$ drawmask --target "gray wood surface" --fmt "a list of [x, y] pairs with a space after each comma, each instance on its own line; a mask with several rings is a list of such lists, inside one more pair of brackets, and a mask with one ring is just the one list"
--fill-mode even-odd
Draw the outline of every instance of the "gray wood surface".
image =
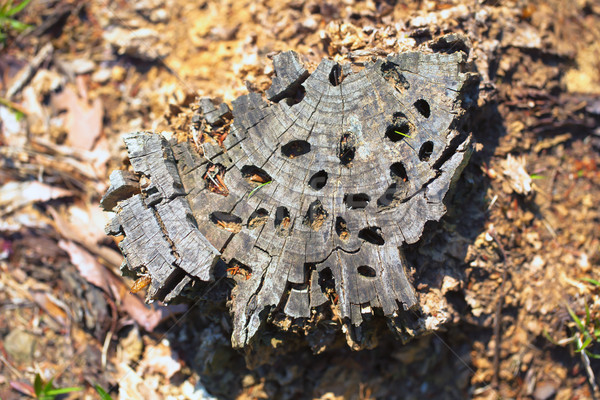
[[[111, 188], [103, 200], [104, 207], [118, 212], [107, 232], [126, 235], [121, 245], [129, 269], [139, 272], [148, 271], [153, 278], [149, 297], [172, 299], [192, 277], [210, 282], [217, 258], [239, 267], [231, 305], [233, 316], [232, 344], [238, 348], [249, 344], [271, 312], [283, 312], [292, 319], [309, 318], [318, 306], [333, 301], [342, 320], [353, 326], [362, 325], [364, 310], [379, 309], [389, 318], [419, 306], [408, 273], [401, 246], [419, 241], [426, 222], [439, 220], [446, 211], [443, 201], [468, 159], [471, 151], [470, 139], [459, 130], [459, 120], [464, 112], [462, 104], [471, 74], [464, 72], [466, 56], [461, 51], [450, 54], [412, 52], [388, 56], [355, 72], [352, 67], [325, 59], [310, 75], [294, 52], [284, 52], [274, 57], [275, 77], [266, 99], [254, 92], [233, 101], [233, 123], [223, 145], [207, 142], [200, 149], [190, 142], [170, 143], [159, 134], [140, 132], [127, 136], [126, 142], [133, 171], [138, 178], [141, 191], [136, 193], [130, 173], [121, 172], [111, 175]], [[208, 125], [221, 125], [230, 108], [202, 99], [200, 108]]]

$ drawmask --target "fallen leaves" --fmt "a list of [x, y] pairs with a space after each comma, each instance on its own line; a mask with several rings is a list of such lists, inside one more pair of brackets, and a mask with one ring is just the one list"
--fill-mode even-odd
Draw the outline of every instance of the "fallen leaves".
[[52, 96], [52, 103], [58, 109], [66, 109], [65, 126], [68, 136], [68, 140], [72, 147], [83, 150], [92, 150], [102, 131], [103, 107], [102, 102], [98, 97], [89, 104], [86, 91], [80, 90], [79, 96], [69, 85], [63, 91]]

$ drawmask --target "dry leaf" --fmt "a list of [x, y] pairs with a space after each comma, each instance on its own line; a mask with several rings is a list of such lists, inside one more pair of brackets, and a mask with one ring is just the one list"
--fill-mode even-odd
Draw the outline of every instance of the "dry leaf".
[[501, 161], [502, 173], [513, 190], [517, 193], [525, 195], [529, 194], [531, 191], [531, 185], [532, 179], [525, 169], [526, 162], [525, 157], [513, 157], [509, 153], [506, 159]]
[[107, 277], [110, 273], [106, 271], [105, 267], [98, 262], [95, 257], [83, 248], [70, 241], [60, 240], [58, 244], [60, 248], [64, 250], [69, 255], [71, 263], [76, 267], [83, 278], [87, 281], [100, 288], [105, 289], [108, 287], [108, 283]]
[[7, 214], [28, 204], [38, 202], [44, 202], [50, 200], [74, 195], [71, 191], [51, 186], [35, 181], [27, 182], [10, 182], [0, 187], [0, 213]]
[[63, 91], [52, 96], [52, 102], [55, 107], [59, 109], [66, 109], [67, 113], [65, 125], [68, 135], [69, 142], [72, 147], [91, 151], [102, 130], [103, 108], [101, 100], [98, 98], [94, 100], [90, 107], [87, 100], [79, 97], [68, 85]]

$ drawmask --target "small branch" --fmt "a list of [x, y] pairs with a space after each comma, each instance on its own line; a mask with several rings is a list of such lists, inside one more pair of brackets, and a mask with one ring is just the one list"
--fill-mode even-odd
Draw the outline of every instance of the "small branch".
[[15, 79], [11, 85], [8, 89], [6, 93], [6, 99], [10, 101], [14, 95], [20, 91], [24, 87], [34, 74], [34, 73], [40, 66], [44, 61], [51, 57], [54, 49], [53, 45], [51, 43], [47, 43], [47, 44], [43, 46], [29, 64], [23, 68], [23, 69]]
[[504, 289], [507, 278], [507, 265], [508, 261], [507, 254], [502, 244], [498, 238], [492, 225], [488, 231], [489, 234], [498, 246], [503, 261], [502, 270], [502, 281], [499, 290], [498, 299], [496, 305], [495, 314], [494, 331], [495, 345], [493, 363], [493, 370], [494, 372], [492, 380], [492, 386], [497, 392], [499, 389], [500, 354], [501, 346], [501, 325], [502, 309], [505, 295], [505, 291]]

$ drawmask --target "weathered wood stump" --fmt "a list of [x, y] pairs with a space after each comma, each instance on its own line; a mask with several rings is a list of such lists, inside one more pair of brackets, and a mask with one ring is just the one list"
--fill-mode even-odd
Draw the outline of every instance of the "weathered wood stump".
[[133, 171], [115, 171], [111, 176], [111, 187], [101, 202], [105, 208], [117, 212], [106, 233], [126, 236], [120, 245], [126, 261], [125, 269], [136, 274], [149, 273], [152, 279], [147, 298], [170, 301], [192, 280], [213, 281], [214, 266], [219, 259], [227, 263], [236, 282], [230, 307], [233, 314], [233, 345], [241, 348], [250, 342], [269, 315], [278, 312], [293, 320], [309, 320], [318, 308], [329, 304], [348, 327], [361, 325], [364, 316], [379, 313], [391, 318], [418, 307], [417, 297], [409, 279], [401, 246], [419, 241], [426, 221], [439, 220], [446, 211], [443, 201], [470, 156], [470, 138], [461, 131], [459, 122], [464, 112], [463, 101], [473, 94], [468, 83], [473, 74], [465, 72], [464, 52], [426, 54], [418, 52], [391, 55], [354, 72], [353, 67], [324, 59], [311, 75], [292, 51], [274, 57], [275, 76], [265, 98], [254, 92], [234, 100], [232, 115], [225, 104], [216, 107], [207, 99], [201, 100], [201, 111], [193, 118], [192, 137], [207, 127], [220, 133], [210, 140], [175, 142], [155, 133], [139, 132], [128, 135], [125, 140]]

